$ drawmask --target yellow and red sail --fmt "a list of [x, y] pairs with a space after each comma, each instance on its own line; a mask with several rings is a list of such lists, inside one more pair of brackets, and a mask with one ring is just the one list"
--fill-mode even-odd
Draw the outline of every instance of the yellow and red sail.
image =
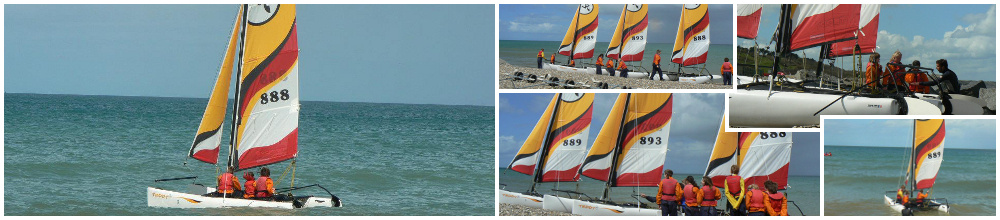
[[596, 38], [598, 23], [599, 6], [596, 4], [581, 4], [578, 8], [558, 49], [559, 54], [567, 56], [572, 56], [572, 59], [591, 58], [596, 44]]
[[217, 79], [211, 94], [190, 151], [189, 156], [203, 162], [213, 164], [217, 163], [218, 159], [222, 136], [222, 127], [226, 114], [229, 90], [237, 48], [237, 44], [239, 40], [240, 23], [243, 12], [240, 8], [231, 34], [223, 61], [219, 71]]
[[647, 37], [648, 17], [648, 5], [644, 4], [626, 4], [623, 9], [614, 33], [606, 53], [611, 58], [616, 59], [620, 56], [625, 61], [641, 61], [643, 57]]
[[763, 5], [759, 4], [737, 4], [737, 37], [742, 38], [749, 39], [753, 39], [757, 38], [762, 10]]
[[945, 137], [945, 124], [943, 119], [918, 120], [914, 121], [914, 136], [912, 155], [912, 159], [916, 189], [925, 189], [933, 186], [943, 158], [943, 145]]
[[535, 176], [535, 182], [579, 181], [579, 170], [585, 155], [588, 142], [588, 135], [592, 117], [594, 94], [574, 93], [564, 93], [555, 95], [536, 125], [509, 166], [514, 171]]
[[710, 45], [709, 30], [709, 24], [710, 22], [708, 10], [708, 5], [700, 4], [685, 4], [682, 8], [681, 16], [671, 58], [671, 62], [679, 64], [681, 66], [685, 66], [705, 63], [707, 60], [707, 53]]
[[[670, 128], [669, 124], [672, 118], [672, 94], [666, 93], [642, 93], [638, 94], [622, 94], [616, 102], [608, 119], [611, 123], [612, 118], [619, 117], [618, 122], [610, 127], [607, 122], [600, 133], [585, 162], [583, 173], [588, 177], [610, 182], [609, 186], [656, 186], [660, 179], [666, 155]], [[607, 152], [609, 142], [614, 143], [611, 152]]]
[[738, 150], [740, 149], [738, 144], [739, 138], [739, 132], [725, 132], [725, 116], [724, 116], [720, 126], [715, 144], [707, 166], [705, 176], [710, 177], [716, 187], [724, 187], [724, 179], [731, 174], [731, 167], [738, 164]]

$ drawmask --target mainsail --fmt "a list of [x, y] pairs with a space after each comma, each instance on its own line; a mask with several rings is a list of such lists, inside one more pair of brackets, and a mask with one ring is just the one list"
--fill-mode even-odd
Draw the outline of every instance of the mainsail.
[[579, 179], [579, 169], [585, 155], [593, 108], [594, 94], [567, 93], [569, 94], [556, 94], [508, 168], [518, 172], [535, 176], [535, 182], [574, 181]]
[[791, 23], [791, 31], [790, 36], [787, 41], [789, 42], [789, 51], [794, 51], [824, 44], [850, 40], [855, 38], [854, 34], [858, 28], [860, 17], [861, 6], [857, 4], [802, 4], [798, 5], [791, 5], [788, 15]]
[[783, 132], [745, 132], [740, 134], [740, 174], [744, 179], [747, 186], [754, 184], [763, 187], [765, 181], [770, 180], [778, 184], [779, 189], [784, 189], [787, 184], [789, 166], [792, 144], [792, 134]]
[[915, 189], [921, 189], [932, 188], [943, 159], [943, 145], [945, 137], [945, 124], [943, 119], [918, 120], [914, 121], [914, 137], [911, 162], [914, 175]]
[[[829, 57], [831, 58], [835, 57], [857, 55], [870, 54], [875, 52], [876, 46], [880, 8], [880, 4], [862, 4], [860, 10], [860, 17], [858, 29], [855, 33], [857, 37], [857, 41], [847, 41], [835, 43], [831, 45]], [[855, 44], [859, 47], [859, 51], [854, 53]]]
[[724, 116], [718, 132], [718, 136], [707, 166], [706, 171], [704, 176], [709, 176], [712, 180], [714, 185], [718, 187], [724, 187], [724, 179], [731, 174], [731, 167], [738, 164], [738, 152], [739, 148], [738, 141], [740, 132], [725, 132], [725, 116]]
[[[585, 162], [582, 173], [589, 177], [606, 181], [608, 187], [621, 186], [656, 186], [662, 171], [666, 153], [670, 127], [669, 125], [672, 118], [672, 94], [656, 94], [642, 93], [640, 94], [621, 94], [615, 104], [604, 127], [601, 131]], [[619, 117], [618, 123], [609, 125], [614, 117]], [[609, 143], [613, 143], [612, 150], [608, 151]]]
[[235, 147], [230, 159], [230, 164], [240, 170], [276, 163], [294, 158], [297, 154], [299, 104], [298, 77], [298, 50], [296, 27], [296, 9], [294, 5], [244, 5], [245, 16], [244, 43], [241, 53], [241, 65], [237, 90], [237, 98]]
[[708, 6], [701, 4], [685, 4], [683, 6], [676, 38], [672, 54], [671, 62], [679, 64], [681, 66], [685, 66], [705, 63], [707, 59], [707, 53], [710, 45], [709, 32], [709, 21]]
[[648, 6], [645, 4], [626, 4], [623, 9], [608, 49], [606, 53], [609, 57], [616, 59], [621, 56], [624, 61], [641, 61], [643, 57], [646, 41], [648, 21]]
[[228, 93], [232, 77], [233, 65], [235, 59], [241, 19], [243, 11], [241, 6], [237, 15], [223, 60], [215, 85], [213, 89], [191, 148], [189, 152], [189, 156], [201, 161], [212, 164], [216, 164], [218, 160], [219, 151], [222, 135], [221, 128], [226, 115], [226, 111], [228, 99]]
[[737, 4], [737, 37], [741, 38], [752, 39], [756, 39], [759, 29], [760, 19], [762, 12], [762, 4]]
[[572, 56], [572, 59], [591, 58], [596, 44], [596, 38], [598, 23], [599, 6], [596, 4], [580, 4], [570, 24], [566, 34], [558, 50], [559, 55]]

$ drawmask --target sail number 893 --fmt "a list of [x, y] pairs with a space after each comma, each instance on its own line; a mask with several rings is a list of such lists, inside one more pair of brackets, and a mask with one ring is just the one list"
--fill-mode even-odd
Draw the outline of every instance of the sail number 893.
[[661, 137], [640, 137], [640, 145], [653, 144], [657, 145], [662, 144], [662, 142]]
[[266, 104], [290, 99], [289, 98], [289, 93], [287, 89], [282, 89], [284, 90], [277, 91], [273, 91], [265, 93], [263, 93], [260, 97], [260, 104]]
[[785, 137], [787, 133], [783, 132], [761, 132], [760, 135], [761, 139], [776, 138], [781, 137]]

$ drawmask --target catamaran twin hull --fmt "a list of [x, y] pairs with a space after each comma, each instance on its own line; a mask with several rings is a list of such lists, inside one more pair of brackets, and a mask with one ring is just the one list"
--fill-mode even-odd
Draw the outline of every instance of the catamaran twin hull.
[[516, 193], [504, 190], [498, 190], [499, 194], [499, 203], [521, 205], [526, 206], [534, 208], [543, 208], [543, 198], [535, 196], [527, 195], [519, 193]]
[[[895, 211], [902, 214], [902, 210], [905, 208], [902, 204], [896, 203], [895, 199], [887, 195], [884, 195], [884, 200], [885, 204]], [[948, 211], [949, 213], [949, 207], [950, 206], [941, 204], [935, 201], [931, 200], [932, 201], [928, 201], [931, 208], [938, 211], [947, 213]]]
[[278, 208], [290, 209], [299, 208], [324, 207], [334, 207], [335, 203], [331, 198], [326, 198], [310, 196], [302, 197], [297, 197], [292, 201], [269, 201], [245, 199], [233, 198], [209, 197], [200, 195], [170, 191], [156, 188], [149, 187], [147, 190], [147, 205], [150, 207], [175, 208], [217, 208], [240, 207], [255, 207]]
[[[771, 92], [764, 90], [751, 90], [730, 93], [730, 126], [766, 127], [784, 127], [820, 125], [820, 117], [813, 114], [832, 102], [836, 101], [841, 95], [788, 92]], [[819, 114], [829, 115], [896, 115], [899, 111], [899, 104], [896, 100], [889, 98], [872, 98], [852, 96], [847, 96], [832, 105]]]
[[575, 200], [575, 203], [573, 207], [572, 214], [587, 216], [661, 216], [661, 211], [658, 209], [650, 209], [634, 207], [626, 207], [590, 202]]
[[[546, 63], [543, 64], [543, 69], [551, 69], [566, 72], [576, 73], [591, 74], [596, 74], [596, 68], [592, 67], [578, 68], [558, 65]], [[649, 73], [641, 72], [631, 72], [631, 70], [628, 74], [628, 78], [649, 78]], [[608, 72], [604, 69], [602, 69], [602, 73], [606, 75]], [[619, 73], [616, 70], [616, 77]]]

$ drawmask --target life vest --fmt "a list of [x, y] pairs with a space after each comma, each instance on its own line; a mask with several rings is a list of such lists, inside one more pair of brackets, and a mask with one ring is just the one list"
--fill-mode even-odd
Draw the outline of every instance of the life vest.
[[256, 192], [256, 197], [261, 198], [269, 197], [273, 196], [271, 191], [270, 190], [272, 189], [268, 189], [268, 185], [267, 183], [270, 179], [269, 177], [265, 177], [261, 176], [263, 177], [258, 177], [258, 178], [255, 183], [256, 187], [255, 186]]
[[676, 186], [677, 182], [675, 179], [671, 178], [666, 178], [668, 179], [662, 179], [660, 183], [661, 189], [662, 187], [661, 201], [672, 201], [676, 200]]
[[599, 56], [596, 62], [596, 65], [600, 66], [603, 65], [603, 59], [600, 57]]
[[[897, 75], [906, 71], [902, 67], [893, 65], [887, 65], [885, 70], [882, 74], [883, 76], [882, 81], [883, 85], [902, 85], [904, 81], [904, 77]], [[887, 76], [891, 74], [895, 76]]]
[[660, 65], [660, 62], [661, 58], [659, 54], [655, 54], [654, 57], [654, 65]]
[[750, 212], [753, 212], [766, 211], [764, 201], [764, 193], [758, 189], [754, 189], [749, 191], [750, 194], [748, 207]]
[[927, 196], [927, 194], [922, 193], [918, 193], [918, 194], [915, 201], [917, 203], [923, 203], [924, 200]]
[[717, 200], [720, 198], [716, 198], [716, 194], [717, 190], [716, 188], [710, 185], [707, 185], [702, 187], [703, 199], [700, 205], [702, 206], [709, 207], [715, 207], [717, 204]]
[[553, 64], [555, 63], [554, 54], [551, 54], [550, 62]]
[[217, 187], [218, 185], [217, 191], [221, 193], [232, 193], [234, 189], [234, 187], [232, 183], [233, 178], [235, 178], [233, 174], [229, 173], [224, 173], [219, 176], [218, 183]]
[[730, 62], [724, 62], [722, 65], [722, 72], [732, 72], [732, 67]]
[[690, 184], [686, 185], [685, 185], [683, 189], [684, 193], [683, 195], [685, 200], [685, 204], [688, 206], [697, 206], [697, 196], [694, 190], [695, 188]]
[[734, 194], [739, 194], [742, 190], [740, 185], [741, 177], [737, 175], [726, 176], [726, 185], [727, 183], [729, 189], [729, 193]]
[[539, 58], [543, 58], [544, 56], [544, 52], [540, 51], [539, 50], [537, 57]]
[[900, 190], [897, 190], [896, 200], [898, 201], [902, 201], [903, 199], [903, 193], [902, 189], [898, 189]]
[[575, 67], [575, 60], [570, 60], [569, 65], [569, 66], [574, 67]]
[[[917, 82], [927, 82], [928, 80], [926, 73], [922, 72], [917, 75]], [[923, 93], [927, 94], [930, 93], [930, 87], [928, 86], [921, 85], [917, 85], [917, 89]]]
[[252, 180], [247, 180], [244, 185], [245, 185], [244, 190], [245, 188], [244, 197], [245, 198], [253, 198], [255, 195], [255, 187], [256, 189], [255, 181], [251, 179]]
[[[866, 79], [865, 83], [870, 87], [873, 87], [877, 85], [874, 83], [882, 74], [881, 66], [877, 64], [869, 63], [866, 69], [866, 74], [865, 72]], [[868, 83], [872, 83], [873, 84], [868, 84]]]
[[784, 198], [784, 194], [780, 193], [781, 192], [777, 192], [773, 194], [767, 194], [770, 199], [770, 204], [769, 204], [774, 211], [775, 209], [775, 212], [782, 213], [782, 201]]
[[624, 61], [619, 61], [619, 65], [618, 69], [623, 70], [623, 69], [627, 69], [627, 67]]
[[605, 66], [608, 68], [613, 68], [613, 60], [609, 59], [607, 62], [607, 64]]

